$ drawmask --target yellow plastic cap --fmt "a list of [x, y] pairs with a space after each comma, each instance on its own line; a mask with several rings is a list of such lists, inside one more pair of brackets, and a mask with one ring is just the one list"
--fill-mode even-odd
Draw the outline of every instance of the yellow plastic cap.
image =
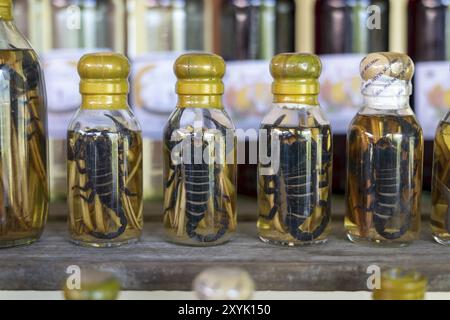
[[219, 55], [204, 53], [183, 54], [175, 61], [174, 68], [174, 72], [178, 80], [177, 82], [176, 91], [178, 95], [222, 95], [224, 92], [224, 86], [222, 80], [226, 68], [224, 60]]
[[284, 53], [274, 56], [271, 62], [270, 71], [274, 81], [272, 87], [272, 93], [276, 95], [317, 95], [320, 91], [319, 79], [322, 69], [322, 65], [319, 57], [313, 54], [301, 53]]
[[81, 79], [80, 86], [80, 93], [84, 95], [123, 95], [128, 93], [129, 87], [128, 78], [130, 71], [130, 64], [128, 60], [124, 55], [113, 53], [95, 53], [85, 55], [81, 58], [78, 64], [78, 72]]
[[424, 299], [428, 280], [419, 273], [415, 271], [398, 269], [397, 267], [383, 272], [381, 276], [381, 288], [373, 291], [373, 298], [376, 300], [420, 300]]
[[13, 20], [13, 1], [11, 0], [0, 0], [0, 19], [9, 21], [12, 20]]
[[414, 64], [411, 58], [407, 54], [392, 52], [376, 52], [368, 55], [361, 61], [360, 70], [361, 78], [365, 81], [375, 81], [384, 76], [390, 77], [398, 80], [411, 81], [414, 74]]

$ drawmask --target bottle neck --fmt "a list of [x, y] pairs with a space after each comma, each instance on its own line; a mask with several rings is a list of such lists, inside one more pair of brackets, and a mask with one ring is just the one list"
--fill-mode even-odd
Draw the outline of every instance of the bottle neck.
[[121, 110], [129, 108], [127, 96], [126, 94], [108, 95], [82, 94], [82, 100], [81, 109], [88, 110]]
[[276, 104], [284, 104], [282, 103], [291, 104], [308, 105], [315, 106], [319, 105], [318, 96], [319, 95], [306, 95], [308, 94], [300, 95], [288, 95], [284, 94], [282, 95], [274, 94], [273, 99], [273, 103]]
[[178, 99], [177, 108], [206, 108], [223, 109], [222, 95], [178, 95]]
[[362, 93], [365, 107], [381, 110], [397, 110], [409, 108], [409, 102], [412, 91], [412, 87], [411, 82], [400, 80], [393, 78], [385, 78], [374, 81], [370, 80], [362, 84]]

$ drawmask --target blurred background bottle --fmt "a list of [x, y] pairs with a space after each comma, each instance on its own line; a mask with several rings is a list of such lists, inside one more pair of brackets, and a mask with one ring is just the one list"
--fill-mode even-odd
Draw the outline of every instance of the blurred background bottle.
[[[224, 97], [224, 102], [238, 129], [258, 129], [261, 121], [271, 103], [271, 85], [272, 79], [269, 72], [269, 61], [276, 53], [295, 52], [296, 16], [296, 0], [224, 0], [218, 2], [218, 7], [215, 27], [216, 31], [215, 39], [219, 39], [215, 44], [216, 52], [227, 60], [227, 72], [224, 79], [226, 90]], [[239, 164], [238, 185], [239, 192], [248, 195], [256, 195], [256, 162], [249, 163], [251, 156], [248, 142], [257, 140], [257, 131], [239, 139], [239, 143], [245, 148], [247, 157], [246, 164]]]
[[66, 132], [69, 121], [81, 102], [81, 98], [78, 92], [79, 79], [76, 69], [77, 62], [84, 53], [102, 51], [116, 51], [121, 53], [125, 52], [125, 9], [123, 0], [36, 0], [35, 17], [41, 21], [44, 32], [43, 39], [46, 44], [41, 50], [48, 94], [49, 132], [50, 151], [49, 158], [51, 169], [50, 187], [52, 200], [60, 200], [66, 198]]
[[408, 53], [415, 60], [416, 72], [414, 83], [414, 91], [413, 106], [424, 131], [425, 145], [424, 170], [424, 184], [428, 189], [431, 183], [433, 152], [433, 140], [436, 129], [440, 121], [450, 109], [450, 0], [410, 0], [408, 8]]
[[176, 81], [173, 71], [173, 63], [177, 56], [188, 50], [201, 51], [205, 49], [204, 35], [207, 29], [204, 7], [208, 1], [200, 0], [127, 0], [128, 32], [128, 55], [132, 62], [131, 82], [133, 87], [131, 95], [131, 104], [142, 125], [144, 140], [144, 166], [143, 170], [144, 180], [144, 199], [149, 200], [157, 200], [162, 199], [162, 130], [177, 101], [174, 89]]
[[20, 32], [27, 38], [29, 38], [29, 1], [27, 0], [16, 0], [12, 3], [14, 3], [14, 14], [16, 25]]
[[317, 0], [315, 8], [315, 52], [322, 58], [323, 70], [321, 78], [321, 104], [329, 117], [334, 135], [334, 151], [333, 190], [342, 192], [345, 188], [345, 157], [343, 151], [346, 147], [346, 131], [351, 120], [362, 105], [362, 97], [359, 92], [361, 84], [358, 66], [365, 54], [372, 52], [378, 52], [389, 51], [389, 22], [390, 4], [389, 0]]

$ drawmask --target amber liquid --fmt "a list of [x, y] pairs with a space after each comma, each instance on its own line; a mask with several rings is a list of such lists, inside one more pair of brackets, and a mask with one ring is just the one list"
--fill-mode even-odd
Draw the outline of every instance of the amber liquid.
[[[205, 157], [197, 161], [183, 161], [179, 164], [175, 164], [171, 156], [174, 146], [171, 142], [165, 141], [163, 150], [164, 162], [164, 223], [165, 233], [168, 240], [179, 244], [195, 246], [208, 246], [221, 244], [231, 239], [235, 232], [237, 224], [236, 207], [236, 156], [235, 141], [233, 146], [228, 146], [224, 143], [220, 146], [212, 147], [213, 143], [204, 133], [201, 139], [194, 138], [194, 132], [187, 129], [178, 129], [183, 136], [183, 140], [189, 144], [201, 140], [202, 146], [198, 148], [213, 158], [220, 154], [224, 161], [205, 161]], [[227, 160], [231, 153], [234, 161]]]
[[422, 132], [414, 116], [364, 115], [358, 114], [350, 126], [347, 144], [347, 191], [346, 198], [347, 214], [345, 220], [345, 226], [348, 238], [355, 242], [363, 241], [396, 245], [404, 245], [414, 240], [418, 237], [420, 225], [420, 203], [422, 180], [423, 139]]
[[439, 243], [443, 244], [450, 245], [450, 124], [442, 121], [438, 128], [435, 141], [433, 174], [432, 191], [432, 210], [431, 219], [433, 236]]
[[48, 210], [48, 199], [47, 144], [46, 139], [47, 123], [43, 81], [40, 76], [40, 67], [35, 53], [31, 50], [0, 50], [1, 71], [0, 84], [0, 155], [1, 181], [0, 188], [1, 192], [0, 213], [0, 247], [5, 247], [30, 243], [38, 239], [42, 232], [46, 221]]
[[[137, 241], [140, 237], [143, 226], [142, 175], [142, 138], [140, 132], [130, 131], [128, 135], [112, 132], [107, 133], [108, 140], [102, 140], [102, 131], [96, 130], [91, 130], [84, 132], [68, 131], [68, 193], [69, 215], [69, 231], [73, 241], [81, 245], [97, 247], [106, 247], [117, 246]], [[109, 154], [103, 154], [100, 147], [94, 152], [86, 146], [89, 144], [94, 145], [98, 141], [104, 145], [108, 143], [111, 147]]]
[[[258, 168], [258, 194], [259, 218], [257, 224], [260, 239], [266, 242], [290, 246], [325, 242], [330, 230], [329, 226], [331, 203], [332, 155], [332, 141], [331, 131], [329, 126], [297, 128], [279, 127], [265, 125], [261, 128], [266, 130], [268, 145], [271, 145], [271, 136], [275, 131], [280, 137], [280, 146], [279, 169], [270, 175], [261, 175], [264, 165], [260, 164]], [[301, 214], [302, 218], [298, 218]]]

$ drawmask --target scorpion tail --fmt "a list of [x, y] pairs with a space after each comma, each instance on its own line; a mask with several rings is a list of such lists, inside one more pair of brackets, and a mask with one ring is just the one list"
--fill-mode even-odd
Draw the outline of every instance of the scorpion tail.
[[207, 243], [214, 242], [218, 240], [223, 236], [224, 236], [228, 228], [228, 221], [222, 221], [222, 225], [218, 231], [216, 232], [218, 233], [212, 234], [202, 235], [196, 232], [196, 226], [190, 223], [187, 224], [187, 226], [186, 230], [189, 237], [199, 242], [203, 243]]
[[121, 205], [118, 210], [117, 215], [120, 219], [121, 226], [115, 232], [109, 233], [91, 232], [91, 235], [96, 238], [106, 240], [114, 239], [118, 237], [124, 233], [127, 227], [128, 223], [125, 213]]
[[398, 231], [394, 232], [388, 232], [385, 230], [386, 228], [387, 219], [384, 219], [376, 215], [374, 217], [374, 222], [375, 228], [378, 234], [384, 238], [390, 240], [394, 240], [399, 238], [403, 236], [408, 230], [410, 226], [411, 218], [408, 214], [407, 220]]
[[299, 228], [304, 222], [307, 219], [299, 219], [296, 217], [292, 217], [292, 215], [287, 215], [286, 220], [286, 224], [288, 227], [290, 234], [296, 239], [300, 241], [312, 241], [320, 236], [324, 232], [327, 227], [330, 220], [330, 216], [327, 209], [329, 206], [328, 202], [324, 201], [321, 201], [320, 205], [326, 209], [327, 213], [323, 217], [321, 221], [319, 226], [311, 232], [301, 231]]

